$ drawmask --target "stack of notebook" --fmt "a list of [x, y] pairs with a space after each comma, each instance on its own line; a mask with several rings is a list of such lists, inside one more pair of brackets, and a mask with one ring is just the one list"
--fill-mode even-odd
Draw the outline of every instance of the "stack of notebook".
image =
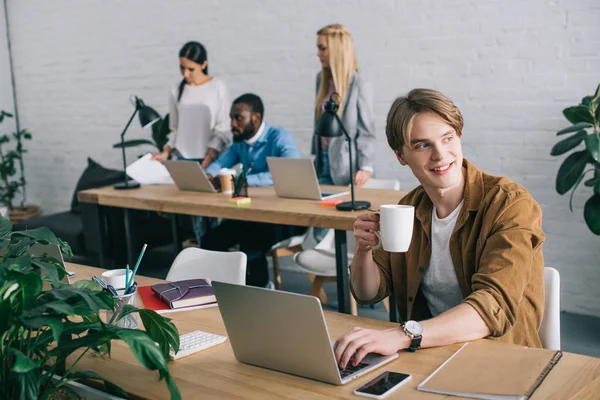
[[139, 293], [145, 308], [153, 310], [159, 313], [165, 313], [177, 311], [184, 311], [196, 309], [216, 306], [216, 300], [213, 289], [208, 280], [204, 279], [187, 280], [157, 284], [150, 286], [137, 287]]

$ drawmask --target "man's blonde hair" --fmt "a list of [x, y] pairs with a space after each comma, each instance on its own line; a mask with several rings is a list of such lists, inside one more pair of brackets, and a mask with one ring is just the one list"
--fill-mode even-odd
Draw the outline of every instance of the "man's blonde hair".
[[431, 112], [438, 116], [454, 129], [459, 137], [462, 135], [463, 123], [463, 118], [459, 110], [451, 100], [439, 91], [428, 89], [417, 88], [412, 90], [405, 96], [397, 98], [392, 105], [387, 117], [386, 134], [389, 145], [393, 150], [401, 152], [404, 144], [407, 144], [410, 148], [411, 135], [411, 131], [414, 119], [418, 114], [425, 112]]
[[321, 114], [321, 106], [329, 88], [330, 81], [333, 79], [336, 92], [340, 95], [340, 99], [338, 113], [341, 115], [350, 82], [351, 76], [354, 71], [358, 71], [358, 66], [354, 47], [351, 35], [349, 31], [344, 25], [338, 24], [332, 24], [324, 27], [317, 31], [317, 35], [322, 35], [325, 37], [329, 53], [329, 68], [322, 68], [320, 87], [316, 99], [316, 107], [317, 117]]

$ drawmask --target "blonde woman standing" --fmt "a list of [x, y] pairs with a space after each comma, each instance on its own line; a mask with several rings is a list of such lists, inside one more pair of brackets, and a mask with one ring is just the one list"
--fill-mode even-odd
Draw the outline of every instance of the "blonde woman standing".
[[[323, 69], [317, 74], [316, 83], [317, 87], [315, 129], [324, 110], [324, 105], [333, 93], [338, 93], [339, 114], [356, 150], [353, 168], [355, 185], [361, 187], [372, 177], [374, 171], [375, 131], [373, 109], [373, 96], [371, 87], [360, 74], [351, 35], [347, 28], [340, 24], [331, 24], [317, 31], [317, 54]], [[317, 173], [321, 184], [350, 185], [350, 169], [348, 157], [348, 143], [345, 137], [321, 138], [315, 135], [313, 139], [312, 153], [316, 156]]]

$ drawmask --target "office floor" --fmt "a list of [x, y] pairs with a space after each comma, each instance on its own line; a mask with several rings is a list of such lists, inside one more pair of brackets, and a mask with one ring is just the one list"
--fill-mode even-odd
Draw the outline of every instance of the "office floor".
[[[586, 316], [563, 312], [561, 316], [561, 325], [562, 347], [563, 351], [587, 355], [596, 357], [600, 357], [600, 318]], [[140, 267], [139, 273], [160, 279], [164, 279], [174, 258], [172, 249], [168, 246], [147, 252]], [[281, 258], [282, 290], [307, 294], [310, 288], [310, 282], [305, 274], [296, 267], [291, 257]], [[375, 319], [388, 320], [388, 315], [382, 303], [373, 308], [366, 306], [359, 306], [358, 312], [360, 316]], [[336, 283], [329, 283], [324, 285], [329, 301], [336, 301]], [[325, 305], [326, 309], [337, 310], [331, 305]]]

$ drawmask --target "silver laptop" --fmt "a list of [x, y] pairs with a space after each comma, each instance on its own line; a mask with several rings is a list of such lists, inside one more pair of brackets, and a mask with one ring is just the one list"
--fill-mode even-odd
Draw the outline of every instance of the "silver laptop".
[[398, 355], [385, 356], [370, 354], [356, 367], [349, 366], [341, 371], [336, 362], [331, 341], [328, 332], [320, 302], [316, 297], [247, 286], [243, 286], [214, 281], [212, 283], [218, 304], [235, 357], [241, 362], [338, 385], [344, 384], [396, 358]]
[[179, 190], [186, 191], [209, 192], [217, 192], [202, 168], [199, 162], [195, 161], [164, 161], [163, 163], [170, 174]]
[[[46, 254], [50, 257], [56, 259], [66, 271], [66, 268], [63, 255], [58, 245], [35, 243], [29, 249], [27, 253], [33, 256], [40, 256]], [[67, 274], [63, 277], [62, 281], [66, 283], [71, 283], [69, 278], [75, 276], [75, 274], [67, 270]], [[5, 241], [0, 248], [0, 257], [4, 255], [6, 251], [7, 245]]]
[[267, 157], [267, 161], [273, 181], [276, 194], [280, 197], [315, 200], [322, 200], [342, 196], [349, 193], [348, 191], [324, 191], [320, 188], [312, 160], [308, 159], [297, 159], [277, 157]]

